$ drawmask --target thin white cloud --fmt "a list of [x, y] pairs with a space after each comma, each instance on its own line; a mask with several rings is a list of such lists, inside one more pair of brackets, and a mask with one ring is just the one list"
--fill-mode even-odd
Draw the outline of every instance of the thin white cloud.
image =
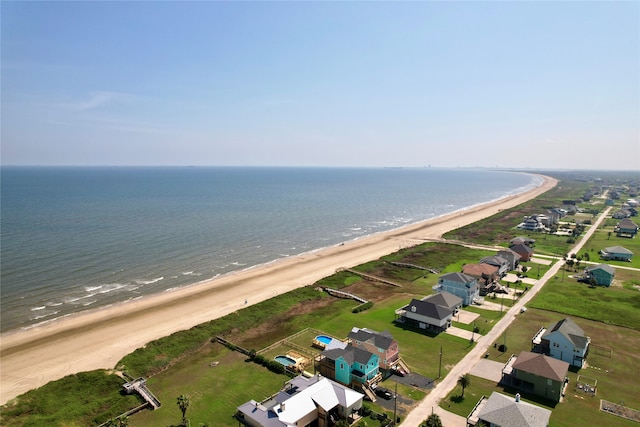
[[118, 103], [128, 101], [133, 98], [133, 95], [125, 93], [109, 91], [96, 91], [90, 93], [83, 99], [67, 103], [59, 104], [63, 107], [81, 112], [86, 111], [91, 111]]

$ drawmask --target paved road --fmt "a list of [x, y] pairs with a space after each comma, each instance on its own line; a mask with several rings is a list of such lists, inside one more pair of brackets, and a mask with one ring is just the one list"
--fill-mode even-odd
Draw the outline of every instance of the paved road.
[[[470, 371], [486, 352], [489, 346], [498, 339], [512, 322], [523, 306], [527, 304], [540, 290], [548, 280], [554, 277], [565, 263], [564, 259], [559, 259], [543, 276], [537, 285], [533, 287], [527, 292], [520, 299], [486, 335], [478, 340], [477, 344], [421, 402], [415, 409], [411, 411], [400, 425], [402, 427], [418, 427], [435, 409], [441, 400], [445, 398], [448, 393], [456, 387], [458, 378]], [[568, 253], [575, 253], [579, 252], [609, 213], [611, 206], [603, 212], [580, 240]]]

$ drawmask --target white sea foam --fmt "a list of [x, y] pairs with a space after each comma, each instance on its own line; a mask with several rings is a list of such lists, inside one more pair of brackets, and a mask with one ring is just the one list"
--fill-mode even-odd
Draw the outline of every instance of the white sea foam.
[[159, 278], [148, 280], [136, 280], [136, 283], [143, 285], [147, 285], [151, 284], [156, 283], [164, 279], [164, 277], [159, 277]]
[[37, 306], [39, 307], [35, 307], [31, 308], [31, 311], [37, 311], [42, 310], [46, 308], [46, 306]]

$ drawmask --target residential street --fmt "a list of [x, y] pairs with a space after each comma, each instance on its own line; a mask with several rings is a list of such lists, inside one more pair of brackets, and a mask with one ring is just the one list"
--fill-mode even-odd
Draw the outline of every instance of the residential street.
[[[437, 408], [440, 401], [446, 397], [448, 393], [456, 387], [458, 378], [471, 371], [476, 364], [486, 352], [490, 345], [500, 337], [520, 312], [522, 307], [526, 305], [540, 290], [549, 279], [554, 277], [565, 263], [564, 259], [559, 259], [540, 279], [538, 284], [525, 293], [520, 299], [488, 333], [477, 341], [477, 345], [455, 366], [443, 380], [436, 384], [434, 388], [416, 408], [410, 412], [400, 425], [404, 427], [417, 427]], [[609, 213], [611, 206], [604, 211], [570, 252], [575, 253], [579, 252]], [[446, 419], [456, 423], [455, 425], [445, 422], [445, 418], [441, 416], [444, 427], [466, 427], [466, 419], [459, 417], [447, 417]]]

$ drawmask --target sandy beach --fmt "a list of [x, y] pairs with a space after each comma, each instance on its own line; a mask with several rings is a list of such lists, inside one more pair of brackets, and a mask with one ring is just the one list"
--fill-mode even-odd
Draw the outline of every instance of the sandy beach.
[[150, 341], [219, 317], [293, 289], [311, 284], [343, 267], [350, 267], [375, 259], [404, 247], [439, 238], [445, 232], [485, 218], [542, 194], [557, 184], [556, 180], [544, 176], [543, 184], [533, 190], [469, 209], [345, 243], [341, 245], [284, 259], [247, 270], [223, 276], [187, 287], [72, 316], [32, 329], [5, 334], [0, 337], [0, 405], [22, 393], [73, 373], [103, 368], [111, 370], [122, 357]]

